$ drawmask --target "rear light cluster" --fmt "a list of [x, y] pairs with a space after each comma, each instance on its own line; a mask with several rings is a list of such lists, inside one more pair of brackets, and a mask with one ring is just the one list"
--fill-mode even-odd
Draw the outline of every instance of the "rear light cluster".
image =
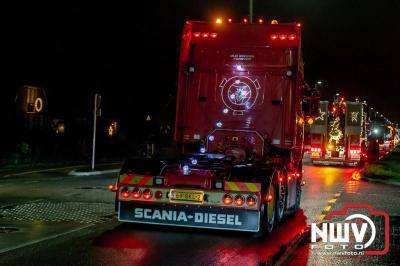
[[321, 152], [321, 148], [311, 148], [311, 152]]
[[211, 32], [195, 32], [194, 31], [193, 36], [197, 38], [203, 37], [201, 38], [216, 38], [218, 34], [214, 32], [210, 33]]
[[359, 150], [352, 150], [351, 148], [350, 153], [351, 154], [360, 154], [361, 151]]
[[270, 37], [271, 40], [276, 41], [274, 40], [279, 40], [283, 41], [286, 40], [293, 41], [297, 39], [297, 35], [295, 34], [271, 34]]
[[[140, 199], [142, 198], [146, 200], [153, 198], [153, 194], [152, 190], [148, 189], [144, 189], [142, 192], [139, 188], [135, 188], [131, 191], [130, 192], [128, 188], [122, 188], [120, 193], [121, 197], [127, 199], [131, 197], [131, 198], [136, 199]], [[162, 191], [156, 190], [158, 191], [155, 191], [154, 196], [156, 199], [160, 199], [164, 196], [163, 195]]]
[[233, 203], [234, 201], [235, 205], [240, 206], [244, 205], [245, 203], [249, 206], [253, 206], [256, 205], [257, 201], [257, 199], [255, 196], [251, 195], [247, 196], [246, 200], [244, 195], [239, 194], [234, 197], [229, 194], [225, 194], [223, 197], [223, 201], [225, 205], [229, 205]]

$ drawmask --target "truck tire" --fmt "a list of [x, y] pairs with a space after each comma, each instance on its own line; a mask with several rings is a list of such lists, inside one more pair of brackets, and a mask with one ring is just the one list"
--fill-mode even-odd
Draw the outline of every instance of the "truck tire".
[[302, 191], [301, 180], [297, 179], [296, 184], [296, 196], [294, 209], [294, 213], [300, 208], [301, 198]]
[[278, 171], [280, 172], [276, 172], [277, 176], [275, 180], [279, 180], [281, 177], [283, 181], [277, 181], [276, 187], [276, 191], [277, 199], [276, 197], [275, 218], [275, 223], [277, 224], [281, 222], [284, 216], [286, 207], [287, 191], [286, 179], [286, 175], [282, 171]]
[[275, 212], [276, 204], [276, 189], [275, 187], [272, 183], [266, 196], [271, 195], [272, 199], [268, 201], [264, 201], [261, 206], [260, 213], [260, 232], [269, 234], [274, 230], [276, 211]]
[[117, 194], [119, 192], [116, 192], [115, 195], [115, 211], [118, 212], [119, 210], [119, 202]]

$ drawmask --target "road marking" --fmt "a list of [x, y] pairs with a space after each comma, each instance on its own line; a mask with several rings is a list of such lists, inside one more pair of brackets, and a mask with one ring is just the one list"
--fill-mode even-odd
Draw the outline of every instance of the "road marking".
[[11, 251], [17, 249], [21, 248], [35, 244], [45, 241], [57, 238], [63, 236], [82, 230], [90, 227], [96, 225], [94, 224], [91, 224], [87, 225], [80, 227], [61, 233], [57, 234], [31, 241], [23, 243], [24, 244], [16, 245], [17, 246], [1, 249], [0, 250], [0, 254]]
[[328, 203], [332, 204], [336, 202], [338, 200], [336, 199], [331, 199], [327, 201]]
[[329, 211], [330, 210], [332, 206], [329, 205], [323, 208], [325, 209], [322, 210], [326, 211]]
[[[12, 174], [7, 174], [1, 177], [7, 178], [5, 177], [18, 176], [19, 176], [28, 174], [44, 172], [58, 170], [64, 170], [74, 168], [84, 167], [88, 165], [87, 164], [83, 164], [81, 165], [77, 165], [65, 167], [53, 168], [44, 169], [29, 171]], [[122, 164], [120, 163], [106, 163], [104, 164], [98, 164], [98, 166], [101, 165], [111, 165]]]

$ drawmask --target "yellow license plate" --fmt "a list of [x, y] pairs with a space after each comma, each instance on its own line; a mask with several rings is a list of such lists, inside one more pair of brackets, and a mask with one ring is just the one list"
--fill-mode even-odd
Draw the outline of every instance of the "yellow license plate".
[[195, 192], [181, 191], [171, 190], [170, 193], [170, 200], [173, 201], [188, 201], [199, 202], [203, 202], [204, 198], [204, 193], [202, 192]]

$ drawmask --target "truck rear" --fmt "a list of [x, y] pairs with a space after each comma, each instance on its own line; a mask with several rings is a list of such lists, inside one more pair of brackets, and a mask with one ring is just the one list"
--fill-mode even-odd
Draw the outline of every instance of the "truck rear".
[[126, 161], [115, 186], [110, 187], [115, 191], [119, 220], [129, 222], [256, 232], [263, 231], [271, 232], [275, 225], [280, 222], [285, 214], [293, 213], [300, 205], [302, 173], [303, 137], [304, 121], [318, 113], [319, 93], [305, 84], [301, 51], [301, 27], [298, 23], [276, 24], [215, 23], [188, 21], [183, 28], [179, 67], [178, 87], [175, 128], [175, 141], [180, 150], [180, 158], [168, 161], [153, 159], [135, 159]]
[[311, 159], [314, 165], [331, 165], [354, 166], [360, 166], [365, 162], [366, 154], [366, 115], [363, 110], [363, 103], [356, 101], [345, 101], [337, 95], [334, 101], [330, 104], [326, 101], [321, 101], [321, 115], [311, 127]]

